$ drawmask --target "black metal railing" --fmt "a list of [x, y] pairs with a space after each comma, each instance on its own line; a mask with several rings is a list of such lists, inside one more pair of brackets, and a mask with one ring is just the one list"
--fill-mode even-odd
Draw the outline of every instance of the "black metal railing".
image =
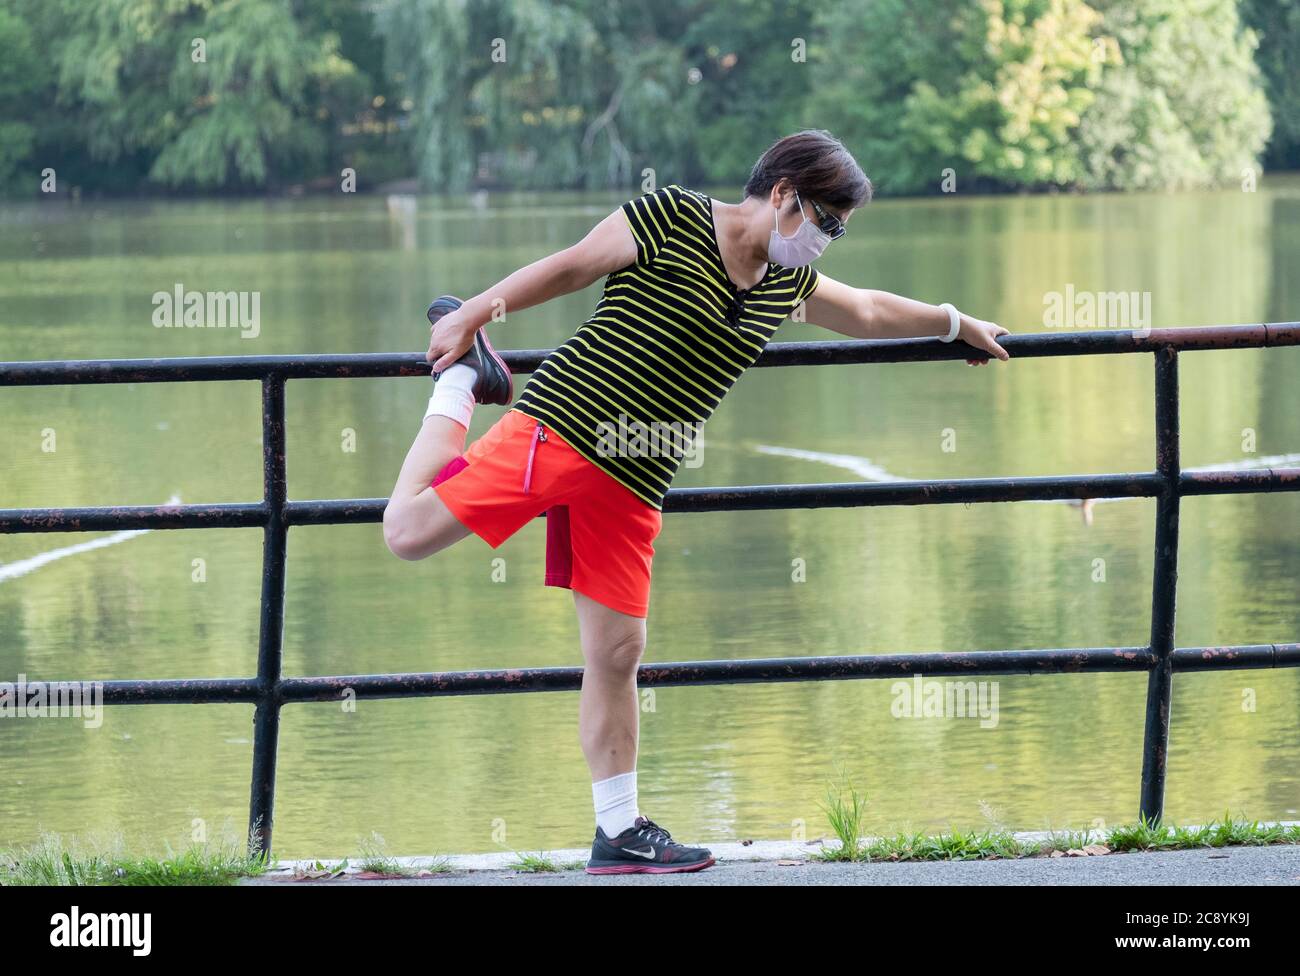
[[[1131, 497], [1154, 497], [1157, 501], [1150, 642], [1142, 646], [1071, 648], [683, 662], [640, 666], [639, 683], [660, 686], [941, 675], [1065, 672], [1146, 671], [1149, 675], [1139, 813], [1152, 820], [1162, 817], [1173, 672], [1300, 666], [1300, 643], [1174, 648], [1179, 503], [1182, 496], [1300, 490], [1300, 468], [1182, 472], [1179, 459], [1178, 351], [1300, 345], [1300, 322], [1235, 326], [1005, 336], [1001, 342], [1014, 358], [1150, 352], [1155, 358], [1155, 471], [1098, 475], [674, 489], [666, 497], [665, 512], [687, 512]], [[185, 359], [0, 363], [0, 386], [237, 380], [260, 380], [262, 390], [264, 499], [255, 503], [0, 510], [0, 533], [72, 532], [132, 528], [262, 527], [264, 534], [258, 669], [256, 678], [115, 680], [101, 682], [105, 704], [244, 702], [255, 704], [249, 837], [268, 854], [271, 848], [280, 707], [289, 702], [337, 700], [344, 691], [362, 699], [577, 690], [583, 669], [574, 667], [410, 674], [286, 677], [282, 673], [286, 548], [290, 526], [380, 522], [387, 499], [289, 501], [286, 480], [285, 387], [289, 379], [428, 376], [428, 369], [415, 354], [217, 357]], [[916, 340], [773, 343], [757, 362], [758, 367], [958, 360], [985, 355], [963, 344]], [[513, 372], [531, 372], [546, 357], [548, 349], [502, 353]]]

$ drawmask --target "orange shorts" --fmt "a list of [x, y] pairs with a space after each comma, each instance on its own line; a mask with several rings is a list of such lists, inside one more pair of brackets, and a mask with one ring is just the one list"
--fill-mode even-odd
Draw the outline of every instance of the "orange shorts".
[[513, 408], [440, 472], [431, 484], [441, 500], [461, 523], [495, 549], [537, 515], [547, 514], [546, 585], [571, 588], [610, 608], [636, 617], [647, 616], [654, 540], [662, 528], [662, 514], [568, 445], [552, 429]]

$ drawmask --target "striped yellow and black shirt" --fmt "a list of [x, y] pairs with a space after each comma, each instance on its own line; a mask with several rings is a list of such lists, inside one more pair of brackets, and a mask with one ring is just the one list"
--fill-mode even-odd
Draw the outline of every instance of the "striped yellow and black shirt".
[[546, 424], [581, 454], [658, 510], [688, 446], [731, 386], [758, 357], [784, 319], [814, 290], [819, 275], [811, 266], [788, 268], [771, 263], [759, 284], [742, 291], [728, 277], [720, 255], [709, 195], [673, 184], [624, 203], [622, 208], [637, 243], [637, 261], [608, 275], [598, 307], [574, 335], [544, 360], [523, 390], [513, 408]]

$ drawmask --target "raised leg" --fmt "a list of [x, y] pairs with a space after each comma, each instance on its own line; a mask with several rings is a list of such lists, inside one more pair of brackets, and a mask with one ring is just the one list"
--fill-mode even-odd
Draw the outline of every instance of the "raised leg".
[[405, 560], [422, 559], [466, 537], [470, 532], [447, 508], [430, 485], [437, 474], [453, 459], [464, 451], [467, 428], [448, 417], [435, 414], [426, 418], [407, 455], [384, 513], [383, 528], [385, 541], [391, 552]]

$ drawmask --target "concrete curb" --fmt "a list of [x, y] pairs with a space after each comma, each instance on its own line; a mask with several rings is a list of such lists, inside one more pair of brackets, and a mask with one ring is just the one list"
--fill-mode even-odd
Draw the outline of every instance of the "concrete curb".
[[[521, 854], [537, 854], [560, 866], [581, 862], [585, 864], [590, 855], [590, 848], [541, 851], [508, 851], [496, 853], [406, 856], [395, 856], [390, 859], [414, 871], [430, 868], [434, 863], [442, 863], [457, 871], [511, 871]], [[839, 847], [839, 841], [818, 839], [810, 842], [777, 841], [729, 842], [707, 844], [717, 862], [773, 862], [785, 860], [808, 861], [819, 850]], [[314, 870], [317, 863], [329, 866], [341, 863], [345, 858], [341, 856], [277, 861], [263, 876], [267, 878], [291, 877], [299, 870]], [[1016, 840], [1025, 843], [1046, 843], [1054, 834], [1049, 831], [1022, 831], [1012, 833]], [[1291, 827], [1300, 825], [1300, 821], [1260, 821], [1261, 826]], [[360, 873], [359, 869], [350, 862], [344, 873], [351, 876]], [[863, 842], [870, 842], [879, 838], [865, 837]]]

